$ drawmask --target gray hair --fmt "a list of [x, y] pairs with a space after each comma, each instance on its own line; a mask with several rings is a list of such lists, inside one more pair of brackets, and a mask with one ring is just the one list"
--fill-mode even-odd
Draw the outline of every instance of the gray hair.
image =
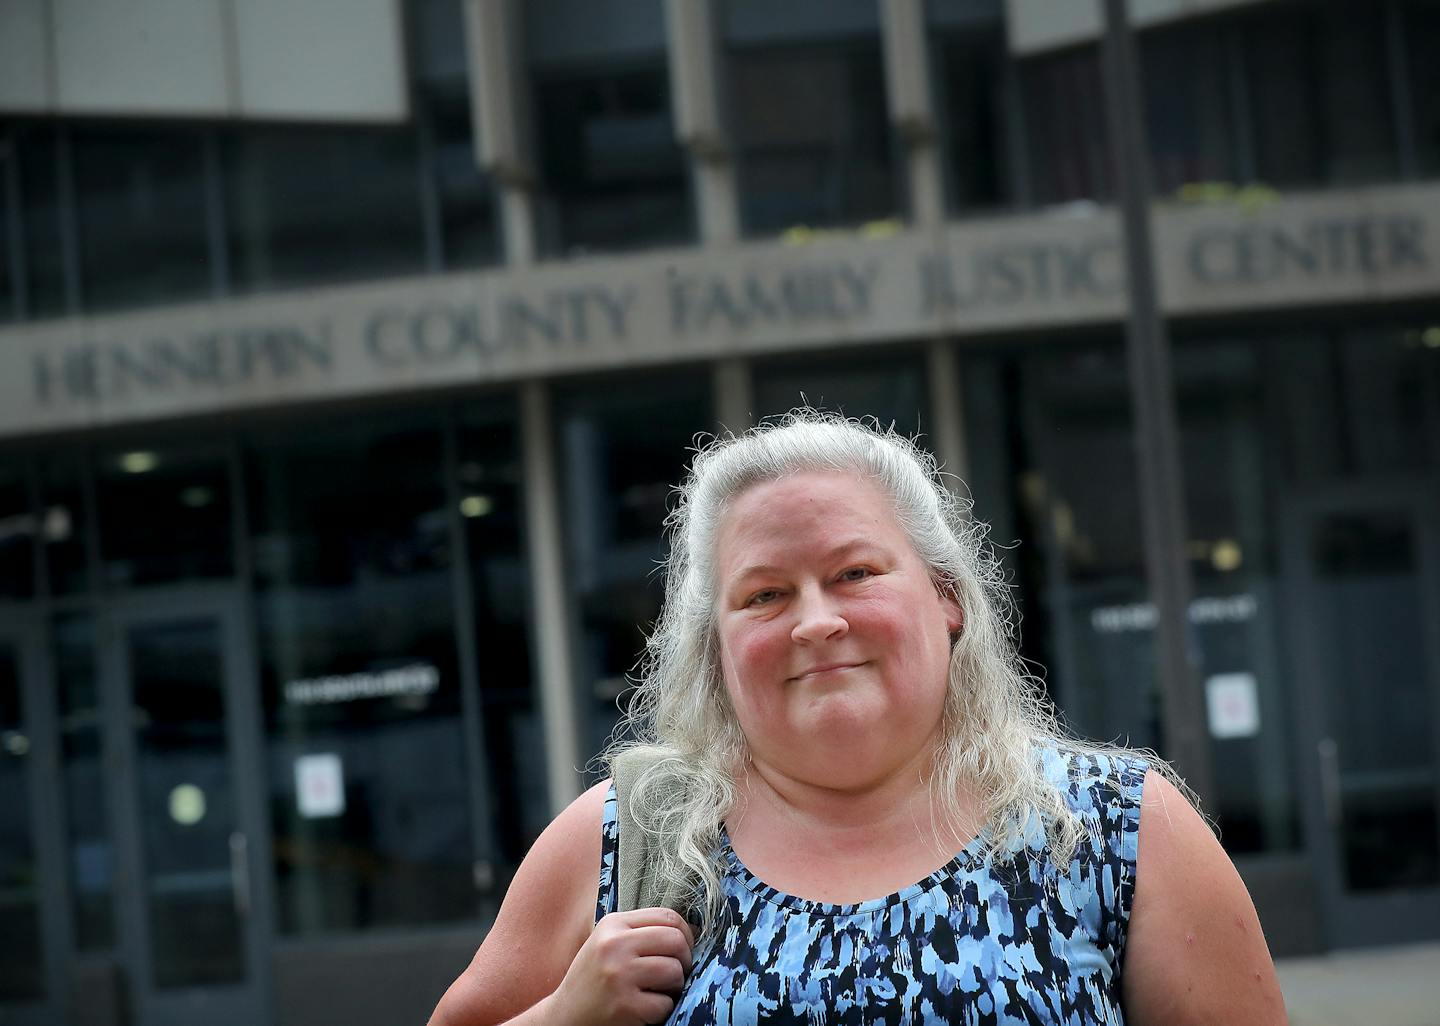
[[659, 746], [661, 758], [637, 780], [629, 801], [635, 820], [652, 837], [658, 877], [700, 897], [699, 911], [709, 927], [722, 907], [717, 852], [723, 821], [737, 803], [737, 771], [748, 759], [747, 745], [723, 682], [716, 625], [716, 535], [733, 501], [755, 485], [812, 470], [856, 473], [876, 482], [892, 502], [896, 518], [941, 590], [955, 597], [963, 611], [964, 627], [952, 645], [942, 735], [927, 781], [937, 822], [961, 822], [964, 789], [975, 788], [984, 800], [986, 856], [1000, 859], [1015, 850], [1035, 814], [1044, 827], [1048, 852], [1057, 866], [1067, 865], [1085, 828], [1044, 770], [1039, 752], [1048, 745], [1109, 751], [1078, 742], [1060, 726], [1039, 681], [1027, 672], [1015, 649], [1018, 620], [1004, 573], [986, 543], [987, 525], [970, 518], [971, 502], [956, 497], [945, 485], [934, 457], [900, 434], [804, 407], [737, 436], [720, 436], [698, 450], [666, 524], [670, 537], [663, 609], [650, 637], [629, 708], [604, 759], [637, 745]]

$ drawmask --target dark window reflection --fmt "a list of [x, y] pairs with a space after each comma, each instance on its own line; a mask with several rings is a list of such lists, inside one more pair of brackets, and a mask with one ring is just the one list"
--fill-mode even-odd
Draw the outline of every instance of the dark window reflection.
[[531, 586], [523, 539], [524, 518], [518, 428], [512, 411], [477, 409], [467, 412], [460, 425], [457, 468], [459, 508], [469, 554], [481, 705], [494, 843], [500, 857], [502, 877], [508, 878], [548, 820], [542, 721], [533, 680], [530, 652]]
[[[1024, 605], [1024, 653], [1047, 671], [1048, 682], [1068, 722], [1083, 735], [1165, 749], [1154, 646], [1154, 613], [1146, 584], [1134, 443], [1123, 349], [1118, 345], [971, 360], [963, 375], [970, 437], [993, 439], [1003, 455], [991, 460], [989, 444], [974, 451], [976, 510], [985, 517], [998, 508], [996, 542], [1020, 544], [1002, 552], [1016, 573]], [[1205, 687], [1253, 699], [1255, 721], [1211, 727], [1215, 777], [1212, 801], [1229, 851], [1287, 850], [1300, 843], [1295, 783], [1286, 755], [1294, 707], [1285, 687], [1294, 674], [1282, 661], [1281, 579], [1270, 486], [1277, 476], [1280, 451], [1268, 426], [1274, 400], [1261, 347], [1208, 343], [1177, 347], [1176, 368], [1193, 601], [1188, 616]]]
[[435, 178], [439, 201], [444, 264], [448, 269], [496, 263], [500, 254], [500, 237], [496, 219], [494, 184], [478, 165], [468, 93], [462, 87], [428, 93], [426, 116], [430, 119]]
[[18, 164], [18, 181], [25, 267], [24, 307], [28, 317], [45, 317], [60, 314], [68, 307], [61, 232], [60, 197], [61, 193], [60, 156], [63, 143], [56, 128], [45, 123], [23, 122], [13, 125], [9, 136]]
[[1083, 199], [1104, 200], [1110, 197], [1113, 186], [1098, 45], [1088, 45], [1077, 49], [1025, 59], [1020, 66], [1029, 166], [1036, 203], [1051, 204]]
[[1237, 163], [1236, 121], [1230, 104], [1234, 95], [1228, 33], [1223, 25], [1198, 20], [1146, 31], [1138, 37], [1147, 137], [1151, 155], [1153, 188], [1160, 193], [1173, 191], [1186, 184], [1236, 180], [1240, 177]]
[[900, 189], [887, 112], [878, 24], [873, 6], [838, 4], [833, 11], [789, 8], [733, 1], [726, 5], [726, 51], [722, 63], [736, 156], [742, 223], [748, 234], [767, 234], [798, 226], [852, 225], [895, 216], [901, 211]]
[[94, 621], [87, 615], [59, 617], [54, 622], [54, 667], [57, 681], [63, 785], [70, 860], [69, 871], [75, 943], [80, 950], [106, 949], [114, 945], [113, 898], [114, 856], [110, 838], [96, 662]]
[[246, 974], [243, 923], [235, 903], [234, 861], [231, 848], [237, 819], [227, 731], [225, 693], [235, 683], [225, 681], [221, 632], [213, 618], [139, 624], [127, 630], [128, 672], [132, 702], [145, 874], [143, 888], [149, 931], [151, 977], [157, 987], [172, 988], [241, 981]]
[[424, 267], [416, 138], [410, 129], [312, 127], [288, 129], [248, 129], [231, 136], [226, 147], [227, 222], [230, 236], [230, 270], [237, 287], [247, 291], [367, 277], [420, 272]]
[[1433, 177], [1440, 174], [1440, 62], [1433, 58], [1440, 50], [1440, 7], [1429, 0], [1414, 0], [1402, 6], [1405, 63], [1409, 76], [1409, 90], [1414, 112], [1413, 130], [1419, 171], [1422, 176]]
[[104, 450], [98, 458], [96, 472], [103, 567], [107, 585], [123, 587], [226, 576], [233, 572], [230, 472], [228, 457], [220, 450], [140, 445]]
[[678, 242], [693, 236], [684, 154], [676, 141], [670, 114], [669, 78], [661, 54], [651, 66], [590, 72], [548, 68], [537, 72], [535, 92], [543, 184], [539, 211], [542, 242], [549, 253], [568, 253], [576, 250], [628, 248]]
[[90, 522], [82, 481], [82, 456], [73, 450], [46, 453], [37, 462], [40, 492], [39, 524], [49, 591], [53, 596], [83, 593], [89, 587], [90, 579], [86, 537]]
[[71, 135], [79, 228], [82, 280], [86, 307], [92, 309], [177, 301], [208, 293], [211, 287], [206, 208], [206, 189], [202, 134], [194, 129], [112, 129], [95, 127], [75, 130]]
[[[1312, 642], [1321, 648], [1323, 673], [1328, 738], [1335, 750], [1344, 877], [1348, 888], [1359, 891], [1433, 885], [1440, 877], [1435, 782], [1437, 763], [1434, 740], [1433, 668], [1427, 666], [1427, 602], [1413, 514], [1378, 503], [1365, 513], [1320, 515], [1306, 525], [1306, 548], [1312, 571], [1309, 609], [1317, 616]], [[1375, 701], [1376, 688], [1383, 682], [1385, 701]]]
[[30, 756], [31, 732], [24, 713], [20, 652], [13, 642], [0, 638], [0, 807], [5, 810], [0, 819], [0, 924], [0, 1001], [34, 999], [44, 995], [44, 978], [41, 949], [38, 867], [35, 857], [30, 782], [33, 760]]
[[688, 374], [638, 382], [630, 379], [622, 391], [610, 386], [592, 386], [557, 397], [566, 544], [566, 571], [581, 648], [576, 665], [583, 692], [585, 758], [601, 750], [616, 721], [617, 707], [644, 647], [644, 635], [659, 613], [663, 583], [654, 569], [665, 552], [662, 528], [673, 486], [681, 479], [696, 433], [712, 429], [708, 377]]
[[933, 49], [937, 125], [944, 149], [948, 206], [953, 210], [971, 210], [997, 207], [1012, 199], [1006, 178], [1005, 135], [1010, 129], [1003, 106], [1006, 48], [1002, 24], [996, 17], [937, 36]]
[[910, 436], [929, 432], [928, 398], [921, 357], [913, 353], [878, 357], [836, 356], [756, 365], [755, 372], [756, 418], [770, 417], [804, 404], [854, 418], [874, 418], [883, 426]]
[[[305, 934], [465, 919], [476, 911], [452, 590], [449, 524], [439, 429], [423, 423], [367, 418], [364, 428], [312, 423], [256, 441], [250, 471], [264, 713], [268, 742], [279, 925], [283, 932]], [[316, 801], [298, 786], [312, 771], [339, 785], [339, 801]]]
[[[0, 239], [8, 240], [21, 231], [22, 210], [9, 199], [12, 189], [18, 194], [19, 168], [18, 141], [10, 131], [0, 126]], [[22, 301], [20, 291], [20, 268], [16, 265], [11, 245], [0, 246], [0, 324], [19, 317]]]
[[1278, 5], [1274, 12], [1262, 9], [1244, 22], [1241, 34], [1249, 83], [1258, 178], [1276, 185], [1364, 182], [1393, 177], [1396, 170], [1391, 94], [1386, 53], [1383, 5], [1328, 2], [1303, 5]]
[[39, 523], [31, 504], [27, 478], [23, 463], [0, 464], [0, 599], [26, 599], [34, 594], [34, 569], [35, 541]]

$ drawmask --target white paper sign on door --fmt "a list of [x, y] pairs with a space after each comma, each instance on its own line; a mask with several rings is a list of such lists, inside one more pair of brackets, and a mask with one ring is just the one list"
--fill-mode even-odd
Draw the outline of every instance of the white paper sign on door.
[[1252, 673], [1230, 673], [1211, 676], [1205, 684], [1209, 731], [1216, 739], [1229, 739], [1255, 736], [1261, 730], [1256, 679]]
[[338, 753], [318, 753], [300, 756], [295, 763], [295, 780], [298, 812], [303, 818], [318, 818], [338, 816], [344, 812], [345, 804], [342, 763]]

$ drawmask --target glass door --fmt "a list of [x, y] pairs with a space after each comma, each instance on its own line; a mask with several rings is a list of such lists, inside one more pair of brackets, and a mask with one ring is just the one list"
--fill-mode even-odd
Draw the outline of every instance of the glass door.
[[54, 718], [44, 683], [38, 634], [24, 617], [0, 614], [0, 811], [0, 964], [0, 1024], [48, 1024], [61, 1021], [61, 963], [63, 908], [58, 824], [55, 818], [55, 787]]
[[139, 1021], [147, 1026], [202, 1022], [212, 1025], [268, 1021], [265, 913], [269, 903], [261, 897], [265, 841], [258, 784], [261, 778], [253, 677], [242, 643], [240, 604], [231, 595], [192, 592], [159, 600], [129, 601], [111, 614], [109, 672], [120, 715], [109, 717], [113, 750], [120, 754], [112, 801], [120, 814], [122, 858], [130, 884], [123, 888], [122, 932]]
[[1287, 575], [1293, 588], [1291, 606], [1296, 708], [1302, 720], [1301, 776], [1310, 782], [1308, 826], [1311, 851], [1315, 854], [1331, 947], [1430, 939], [1440, 912], [1440, 539], [1440, 510], [1434, 489], [1412, 482], [1350, 484], [1342, 491], [1309, 496], [1288, 508]]

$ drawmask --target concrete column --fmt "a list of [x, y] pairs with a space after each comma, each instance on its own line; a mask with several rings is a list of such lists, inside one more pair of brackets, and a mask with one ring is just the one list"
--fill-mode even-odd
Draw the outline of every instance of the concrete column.
[[932, 340], [928, 345], [925, 358], [932, 420], [929, 426], [929, 446], [945, 472], [956, 475], [969, 486], [969, 465], [964, 423], [963, 395], [960, 388], [958, 364], [953, 341], [941, 338]]
[[756, 419], [750, 361], [741, 356], [717, 361], [712, 368], [712, 389], [714, 418], [721, 427], [737, 434], [742, 432], [754, 424]]
[[549, 798], [552, 814], [564, 809], [581, 791], [577, 698], [572, 661], [563, 564], [563, 547], [549, 390], [545, 382], [533, 381], [522, 384], [520, 391], [523, 468], [527, 523], [527, 550], [532, 580], [532, 616], [543, 725]]
[[935, 119], [931, 92], [929, 51], [925, 39], [925, 13], [923, 0], [881, 0], [882, 34], [889, 114], [893, 128], [905, 146], [911, 212], [914, 223], [919, 226], [938, 226], [944, 222], [943, 181], [940, 158], [936, 143]]
[[506, 262], [512, 266], [533, 263], [536, 254], [533, 147], [530, 105], [524, 79], [525, 59], [522, 10], [516, 0], [465, 0], [465, 26], [476, 161], [495, 181], [498, 192]]
[[731, 243], [739, 237], [738, 197], [730, 141], [724, 127], [718, 95], [718, 64], [717, 13], [714, 0], [664, 0], [673, 119], [677, 138], [688, 152], [696, 195], [701, 241], [710, 245]]

